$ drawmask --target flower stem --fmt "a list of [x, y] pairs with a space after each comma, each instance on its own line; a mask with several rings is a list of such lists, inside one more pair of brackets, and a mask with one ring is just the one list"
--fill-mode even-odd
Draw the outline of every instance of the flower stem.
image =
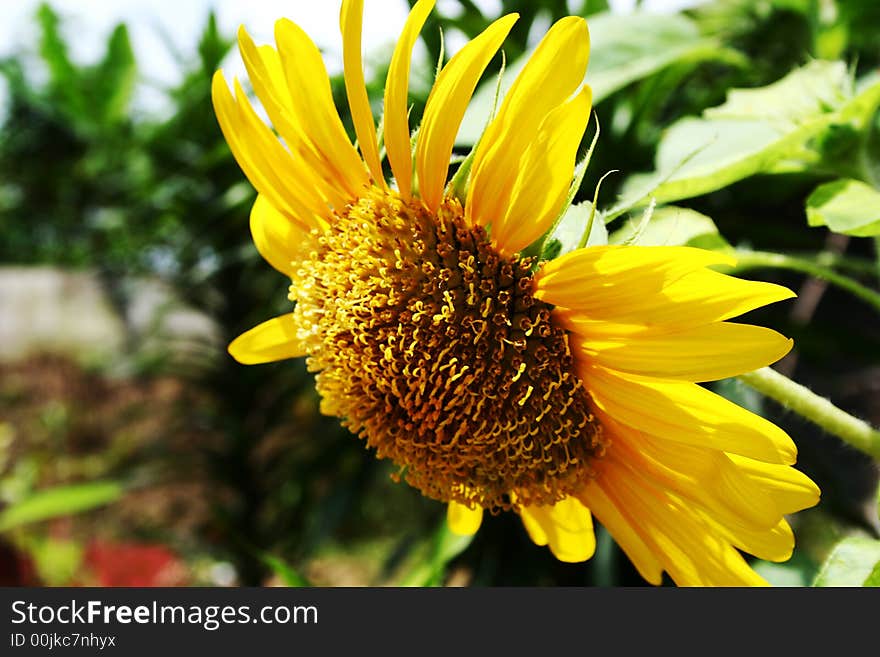
[[868, 303], [880, 312], [880, 293], [865, 286], [853, 279], [832, 270], [812, 260], [776, 253], [738, 249], [734, 252], [737, 259], [736, 269], [742, 270], [766, 267], [773, 268], [787, 269], [808, 274], [816, 278], [828, 281], [831, 284], [846, 290]]
[[867, 423], [845, 412], [824, 398], [768, 367], [738, 376], [742, 382], [814, 423], [854, 447], [880, 461], [880, 431], [873, 428]]

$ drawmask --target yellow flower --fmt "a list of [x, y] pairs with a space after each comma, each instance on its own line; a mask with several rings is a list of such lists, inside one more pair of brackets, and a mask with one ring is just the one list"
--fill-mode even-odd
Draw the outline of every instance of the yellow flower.
[[318, 49], [300, 28], [286, 19], [276, 23], [276, 46], [257, 46], [242, 29], [239, 44], [253, 86], [278, 136], [259, 119], [238, 82], [232, 95], [220, 71], [214, 78], [214, 101], [221, 128], [237, 160], [259, 194], [249, 219], [254, 242], [267, 261], [291, 280], [292, 310], [237, 337], [228, 351], [243, 364], [306, 356], [316, 379], [324, 413], [335, 415], [425, 495], [447, 503], [450, 528], [466, 535], [478, 530], [484, 509], [518, 512], [530, 537], [565, 562], [589, 560], [595, 548], [592, 514], [608, 529], [646, 580], [658, 584], [664, 570], [680, 585], [763, 584], [739, 551], [777, 562], [790, 557], [794, 538], [784, 516], [817, 503], [817, 487], [793, 467], [797, 449], [783, 430], [697, 385], [766, 366], [786, 354], [792, 342], [769, 329], [725, 321], [793, 294], [782, 286], [739, 280], [707, 268], [731, 262], [727, 255], [684, 247], [588, 247], [542, 263], [519, 254], [549, 229], [564, 205], [591, 105], [590, 88], [583, 84], [590, 40], [584, 19], [569, 16], [552, 26], [513, 84], [475, 150], [464, 204], [446, 188], [454, 139], [475, 86], [518, 16], [499, 18], [444, 65], [430, 93], [413, 152], [408, 114], [409, 65], [415, 40], [435, 2], [419, 0], [409, 16], [392, 57], [384, 95], [384, 143], [393, 181], [386, 180], [361, 62], [362, 0], [343, 1], [341, 16], [345, 84], [360, 153], [353, 146], [334, 107], [329, 80]]

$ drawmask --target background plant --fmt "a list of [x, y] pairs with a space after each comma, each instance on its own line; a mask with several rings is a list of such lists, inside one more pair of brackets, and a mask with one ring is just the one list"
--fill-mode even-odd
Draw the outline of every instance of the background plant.
[[[0, 134], [0, 262], [9, 265], [49, 265], [96, 272], [122, 315], [138, 300], [137, 278], [159, 279], [217, 326], [218, 339], [181, 354], [173, 349], [145, 351], [133, 340], [121, 361], [88, 365], [51, 356], [0, 365], [0, 537], [9, 561], [39, 581], [68, 584], [83, 563], [100, 576], [102, 564], [90, 547], [95, 535], [111, 545], [165, 545], [184, 582], [222, 582], [591, 585], [641, 584], [641, 580], [607, 535], [600, 532], [597, 556], [588, 564], [564, 565], [530, 543], [510, 514], [489, 519], [474, 540], [453, 538], [443, 527], [444, 508], [389, 480], [390, 467], [365, 456], [361, 445], [332, 419], [319, 416], [312, 381], [301, 360], [245, 369], [222, 350], [228, 339], [287, 305], [276, 275], [256, 254], [246, 226], [253, 193], [231, 157], [210, 109], [210, 78], [234, 44], [209, 15], [196, 49], [181, 48], [182, 83], [165, 91], [170, 110], [156, 116], [137, 111], [131, 102], [141, 81], [124, 24], [111, 31], [103, 58], [88, 65], [71, 60], [63, 23], [46, 4], [35, 16], [41, 36], [35, 52], [21, 52], [0, 63], [9, 98]], [[571, 248], [581, 240], [586, 216], [595, 213], [590, 241], [688, 244], [734, 252], [741, 275], [779, 282], [799, 291], [799, 299], [755, 312], [753, 320], [795, 337], [797, 349], [778, 369], [876, 428], [880, 422], [880, 241], [880, 41], [880, 8], [872, 0], [717, 0], [675, 15], [613, 14], [602, 0], [586, 0], [573, 9], [588, 18], [593, 39], [588, 79], [601, 132], [570, 214], [545, 246], [557, 250]], [[824, 490], [821, 505], [794, 518], [799, 545], [791, 562], [755, 566], [779, 584], [878, 584], [878, 471], [875, 459], [754, 391], [762, 382], [747, 379], [716, 383], [717, 391], [783, 425], [800, 445], [800, 465]], [[534, 44], [535, 28], [572, 11], [571, 2], [502, 0], [499, 14], [517, 10], [523, 16], [505, 45], [507, 83]], [[467, 0], [449, 14], [435, 14], [421, 35], [430, 53], [439, 53], [440, 31], [473, 37], [495, 19]], [[490, 74], [478, 91], [459, 137], [458, 155], [466, 156], [492, 108], [497, 80]], [[434, 64], [426, 61], [413, 72], [413, 124], [423, 110]], [[379, 65], [367, 85], [378, 114], [385, 71]], [[350, 129], [342, 81], [335, 77], [332, 91]]]

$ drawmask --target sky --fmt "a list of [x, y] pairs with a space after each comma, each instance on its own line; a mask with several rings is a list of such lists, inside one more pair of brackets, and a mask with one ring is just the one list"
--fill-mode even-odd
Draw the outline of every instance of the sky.
[[[243, 23], [258, 44], [271, 42], [274, 22], [283, 15], [297, 22], [325, 52], [325, 59], [331, 72], [341, 70], [341, 43], [338, 24], [338, 2], [332, 0], [51, 0], [52, 5], [65, 19], [64, 24], [76, 61], [90, 62], [102, 56], [108, 34], [117, 22], [126, 21], [137, 57], [141, 75], [146, 81], [155, 83], [154, 89], [175, 83], [180, 70], [161, 35], [165, 34], [185, 53], [192, 53], [210, 8], [215, 10], [221, 30], [229, 35]], [[32, 18], [43, 0], [0, 0], [0, 57], [25, 49], [35, 49], [36, 29]], [[406, 18], [408, 6], [405, 0], [365, 0], [363, 45], [367, 53], [394, 41]], [[694, 0], [645, 0], [645, 8], [661, 10], [694, 4]], [[148, 86], [137, 101], [147, 109], [161, 101], [161, 94]], [[237, 56], [229, 58], [224, 66], [227, 77], [243, 76], [244, 68]], [[615, 11], [631, 11], [636, 0], [611, 0]], [[477, 0], [478, 5], [496, 13], [500, 4], [499, 0]], [[457, 4], [454, 0], [438, 0], [438, 8], [445, 13]], [[453, 51], [457, 44], [447, 43], [448, 50]]]

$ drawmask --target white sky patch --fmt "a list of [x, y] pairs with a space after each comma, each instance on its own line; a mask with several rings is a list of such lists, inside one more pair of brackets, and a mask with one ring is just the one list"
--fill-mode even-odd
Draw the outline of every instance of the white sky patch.
[[[339, 3], [331, 0], [287, 0], [283, 2], [259, 0], [52, 0], [51, 4], [64, 19], [62, 23], [76, 62], [92, 62], [101, 57], [111, 30], [120, 21], [127, 23], [142, 79], [150, 84], [140, 90], [136, 103], [140, 109], [155, 110], [163, 105], [160, 89], [179, 82], [181, 69], [162, 34], [172, 41], [184, 56], [194, 56], [196, 45], [210, 9], [214, 7], [222, 34], [233, 34], [243, 23], [257, 43], [272, 43], [275, 20], [281, 17], [289, 18], [301, 26], [325, 53], [325, 61], [331, 73], [341, 71], [341, 37], [339, 31]], [[0, 58], [21, 51], [36, 51], [38, 33], [34, 17], [42, 0], [0, 0]], [[409, 10], [406, 0], [365, 0], [363, 45], [367, 55], [384, 47], [389, 49], [399, 34]], [[649, 10], [668, 10], [696, 4], [697, 0], [648, 0], [642, 4]], [[235, 50], [223, 65], [227, 78], [244, 76], [243, 65]], [[492, 15], [499, 10], [500, 0], [477, 0], [476, 4]], [[636, 0], [612, 0], [612, 7], [619, 11], [631, 11]], [[454, 33], [447, 41], [448, 53], [454, 52], [465, 40]], [[448, 14], [457, 4], [451, 0], [439, 0], [437, 7]]]

